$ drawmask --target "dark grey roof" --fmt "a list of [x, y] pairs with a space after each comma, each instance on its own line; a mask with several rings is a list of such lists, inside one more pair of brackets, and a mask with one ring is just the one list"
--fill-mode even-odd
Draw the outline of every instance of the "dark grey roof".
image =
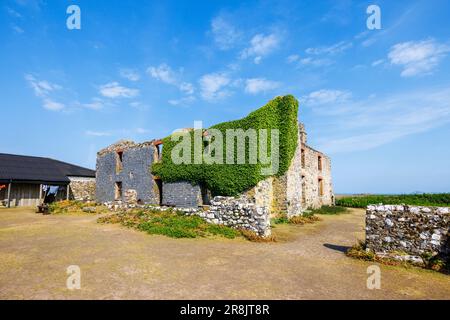
[[27, 181], [56, 182], [69, 182], [68, 176], [85, 177], [95, 177], [95, 171], [85, 168], [49, 158], [4, 154], [0, 153], [0, 180]]

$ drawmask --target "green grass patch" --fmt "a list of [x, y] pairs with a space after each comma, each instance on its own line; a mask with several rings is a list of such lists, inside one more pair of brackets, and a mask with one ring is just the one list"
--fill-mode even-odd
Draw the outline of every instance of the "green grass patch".
[[288, 218], [286, 214], [281, 214], [277, 217], [271, 219], [271, 225], [284, 224], [293, 224], [300, 225], [309, 223], [313, 223], [320, 220], [321, 219], [314, 215], [314, 213], [308, 211], [303, 213], [303, 215], [295, 216]]
[[107, 208], [105, 206], [92, 202], [87, 202], [72, 200], [62, 200], [64, 201], [59, 201], [49, 204], [49, 213], [54, 214], [98, 214], [102, 213], [107, 212]]
[[311, 211], [312, 214], [334, 215], [342, 214], [344, 213], [348, 213], [349, 210], [345, 207], [337, 206], [322, 206], [321, 208], [312, 210]]
[[197, 216], [188, 216], [183, 213], [174, 210], [160, 211], [152, 209], [134, 210], [117, 213], [97, 219], [99, 223], [119, 223], [125, 226], [129, 227], [152, 234], [163, 235], [174, 238], [192, 238], [212, 236], [221, 236], [227, 238], [232, 239], [240, 235], [239, 231], [227, 226], [210, 224], [205, 221], [201, 218]]
[[378, 204], [380, 203], [393, 205], [398, 204], [412, 205], [423, 206], [450, 206], [450, 193], [432, 194], [412, 194], [390, 195], [368, 195], [354, 196], [344, 197], [336, 200], [336, 205], [338, 206], [360, 208], [364, 208], [369, 205]]

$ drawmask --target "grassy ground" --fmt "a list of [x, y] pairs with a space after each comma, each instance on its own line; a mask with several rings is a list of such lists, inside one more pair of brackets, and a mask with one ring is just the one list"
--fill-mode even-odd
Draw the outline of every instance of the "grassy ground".
[[139, 209], [116, 213], [97, 219], [101, 223], [119, 223], [125, 226], [140, 230], [150, 234], [154, 234], [163, 235], [174, 238], [191, 238], [211, 236], [220, 236], [231, 239], [241, 235], [239, 231], [226, 226], [212, 224], [208, 223], [198, 216], [186, 216], [184, 213], [170, 210], [165, 211], [161, 211], [149, 209], [144, 210]]
[[[272, 230], [279, 241], [272, 243], [253, 243], [240, 237], [231, 240], [224, 237], [172, 238], [156, 235], [152, 236], [115, 224], [96, 224], [99, 215], [42, 215], [34, 213], [33, 209], [1, 209], [0, 220], [0, 299], [448, 299], [450, 295], [450, 277], [433, 271], [380, 264], [381, 274], [381, 290], [371, 290], [367, 288], [367, 268], [377, 262], [357, 260], [347, 257], [344, 252], [358, 240], [364, 238], [364, 209], [349, 209], [349, 214], [333, 215], [320, 215], [321, 222], [303, 225], [281, 224]], [[67, 267], [71, 265], [78, 265], [81, 270], [81, 290], [67, 290]]]
[[364, 208], [369, 205], [377, 204], [381, 203], [386, 204], [403, 204], [407, 205], [430, 206], [450, 206], [450, 193], [443, 193], [441, 194], [414, 194], [392, 195], [364, 195], [346, 196], [342, 196], [336, 199], [336, 205], [345, 207]]
[[104, 206], [98, 204], [94, 202], [86, 202], [71, 200], [66, 200], [55, 202], [49, 205], [49, 213], [54, 214], [98, 214], [108, 212], [108, 209]]

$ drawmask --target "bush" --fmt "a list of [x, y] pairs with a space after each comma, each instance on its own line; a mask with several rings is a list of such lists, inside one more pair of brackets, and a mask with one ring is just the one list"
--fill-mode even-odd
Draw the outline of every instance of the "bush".
[[[269, 177], [261, 174], [261, 168], [268, 166], [258, 161], [256, 164], [249, 164], [249, 156], [250, 144], [247, 138], [245, 145], [246, 164], [236, 164], [236, 143], [233, 152], [235, 164], [194, 164], [194, 153], [191, 154], [191, 164], [175, 164], [172, 160], [172, 150], [182, 141], [190, 141], [192, 151], [194, 148], [194, 136], [202, 137], [203, 132], [191, 130], [177, 137], [183, 140], [172, 141], [172, 135], [163, 139], [164, 149], [161, 162], [152, 164], [152, 174], [161, 177], [165, 182], [188, 181], [194, 184], [201, 184], [208, 188], [214, 195], [235, 196], [255, 186], [258, 182]], [[226, 139], [226, 130], [231, 129], [241, 129], [245, 131], [249, 129], [268, 129], [268, 140], [267, 153], [270, 154], [271, 147], [270, 130], [275, 129], [279, 130], [279, 169], [276, 175], [283, 175], [289, 167], [297, 146], [298, 130], [298, 102], [291, 94], [283, 97], [277, 97], [261, 108], [251, 113], [246, 117], [240, 120], [221, 123], [214, 126], [207, 130], [215, 129], [220, 131], [223, 136], [223, 158], [227, 155], [227, 144], [232, 143]], [[201, 148], [203, 152], [206, 146], [202, 144]], [[261, 150], [256, 146], [260, 155]]]
[[85, 202], [73, 200], [62, 200], [64, 201], [59, 201], [51, 203], [48, 207], [49, 209], [49, 213], [54, 214], [69, 214], [73, 213], [77, 214], [82, 213], [87, 213], [96, 214], [105, 212], [107, 210], [104, 206], [91, 202]]
[[427, 194], [414, 194], [392, 195], [368, 195], [356, 196], [344, 197], [336, 200], [336, 205], [347, 207], [364, 208], [370, 205], [381, 203], [386, 204], [403, 204], [407, 205], [428, 206], [450, 206], [450, 193], [434, 194]]

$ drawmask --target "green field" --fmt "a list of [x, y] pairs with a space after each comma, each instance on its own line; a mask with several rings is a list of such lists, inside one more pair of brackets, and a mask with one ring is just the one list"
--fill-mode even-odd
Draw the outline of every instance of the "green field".
[[412, 194], [390, 195], [363, 195], [343, 196], [337, 199], [336, 200], [336, 205], [339, 206], [359, 208], [364, 208], [368, 205], [379, 204], [403, 204], [407, 205], [430, 206], [450, 206], [450, 193], [443, 193], [439, 194]]

